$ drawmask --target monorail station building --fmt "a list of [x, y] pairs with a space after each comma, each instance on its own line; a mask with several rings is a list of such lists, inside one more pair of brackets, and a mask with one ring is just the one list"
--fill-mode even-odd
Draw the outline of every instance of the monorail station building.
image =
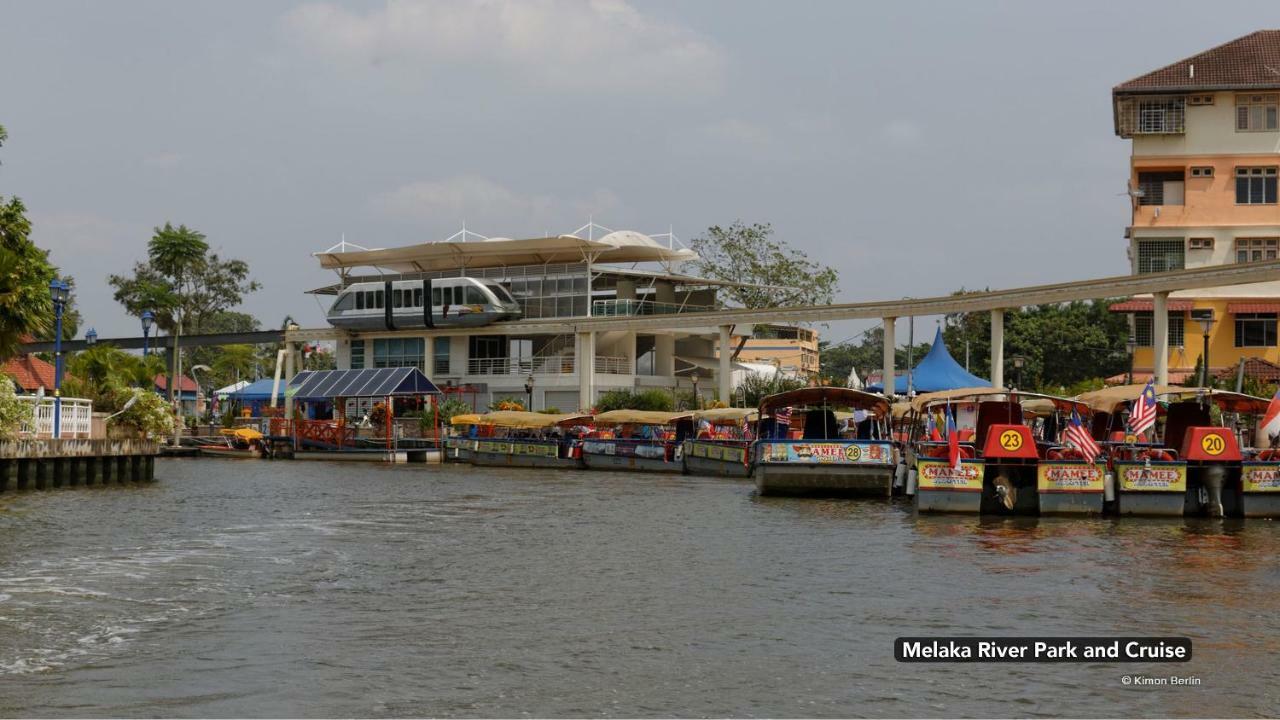
[[626, 330], [580, 331], [578, 324], [587, 319], [706, 312], [717, 308], [717, 288], [735, 284], [683, 274], [679, 267], [698, 257], [691, 250], [636, 232], [620, 231], [593, 238], [570, 235], [525, 239], [453, 240], [371, 250], [344, 245], [317, 254], [322, 267], [338, 272], [339, 283], [311, 291], [334, 299], [326, 317], [335, 330], [338, 368], [347, 369], [414, 366], [443, 388], [467, 388], [463, 398], [482, 408], [506, 396], [525, 401], [532, 387], [532, 409], [587, 410], [603, 392], [615, 389], [695, 390], [706, 399], [724, 393], [729, 384], [721, 369], [738, 369], [737, 364], [719, 359], [722, 347], [731, 358], [751, 329], [715, 326], [634, 332]]

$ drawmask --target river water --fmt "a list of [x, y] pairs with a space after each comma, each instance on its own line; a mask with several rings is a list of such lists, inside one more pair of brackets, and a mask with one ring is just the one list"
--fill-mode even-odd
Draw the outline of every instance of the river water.
[[[761, 499], [742, 481], [613, 473], [327, 463], [161, 459], [154, 485], [4, 494], [0, 501], [0, 714], [11, 716], [940, 716], [1272, 716], [1280, 706], [1280, 600], [1280, 527], [1267, 521], [1051, 520], [981, 521], [973, 517], [917, 517], [904, 505], [881, 502]], [[932, 635], [1185, 635], [1194, 638], [1194, 660], [1186, 665], [900, 664], [892, 659], [895, 636]], [[1197, 687], [1124, 687], [1123, 674], [1198, 676]]]

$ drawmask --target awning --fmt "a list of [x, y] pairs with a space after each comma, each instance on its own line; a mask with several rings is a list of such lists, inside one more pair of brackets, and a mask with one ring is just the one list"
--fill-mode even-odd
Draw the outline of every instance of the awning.
[[[675, 359], [702, 369], [708, 370], [714, 372], [718, 372], [720, 367], [718, 358], [712, 357], [690, 356], [676, 355]], [[731, 361], [731, 370], [752, 370], [752, 368], [743, 365], [737, 362]], [[677, 375], [687, 371], [677, 371]]]
[[673, 424], [679, 420], [693, 417], [693, 412], [668, 412], [619, 409], [596, 415], [594, 419], [597, 424], [611, 425], [616, 424], [658, 425], [663, 426]]
[[465, 242], [449, 241], [417, 244], [403, 247], [383, 249], [316, 253], [323, 269], [341, 269], [355, 267], [379, 267], [401, 272], [413, 272], [559, 263], [582, 263], [590, 256], [594, 262], [609, 263], [654, 262], [680, 262], [698, 259], [698, 255], [689, 249], [669, 247], [644, 234], [630, 231], [617, 231], [591, 241], [572, 235], [525, 239], [494, 238], [489, 240]]
[[1228, 303], [1227, 308], [1227, 312], [1231, 314], [1252, 313], [1280, 313], [1280, 303], [1270, 302], [1238, 302], [1236, 303]]
[[414, 396], [440, 393], [439, 389], [415, 367], [402, 367], [353, 370], [307, 371], [298, 374], [290, 382], [285, 395], [296, 400], [324, 400], [338, 398], [382, 397], [391, 396]]
[[[1154, 312], [1154, 300], [1132, 299], [1112, 304], [1108, 307], [1111, 312]], [[1166, 301], [1166, 308], [1168, 312], [1184, 312], [1192, 309], [1194, 303], [1190, 300], [1170, 299]]]

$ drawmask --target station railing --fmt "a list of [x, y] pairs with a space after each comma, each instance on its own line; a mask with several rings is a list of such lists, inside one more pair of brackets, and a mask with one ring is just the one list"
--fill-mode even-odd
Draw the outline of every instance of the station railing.
[[627, 299], [609, 299], [592, 301], [592, 316], [600, 317], [636, 316], [674, 314], [690, 312], [708, 312], [716, 310], [714, 306], [659, 302], [649, 300]]
[[[475, 358], [468, 360], [468, 375], [551, 376], [573, 374], [576, 368], [575, 356], [570, 355], [560, 355], [548, 357], [526, 358]], [[596, 355], [595, 360], [595, 372], [607, 374], [632, 374], [631, 363], [628, 357]]]

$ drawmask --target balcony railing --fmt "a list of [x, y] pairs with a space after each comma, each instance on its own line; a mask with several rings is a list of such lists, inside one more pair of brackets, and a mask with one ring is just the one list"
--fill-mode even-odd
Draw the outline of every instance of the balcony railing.
[[[473, 358], [468, 361], [468, 375], [499, 376], [503, 375], [520, 376], [545, 376], [573, 374], [575, 370], [575, 358], [571, 355], [520, 359], [504, 358]], [[616, 356], [595, 356], [595, 372], [607, 374], [632, 374], [631, 364], [629, 358]]]
[[[60, 420], [61, 430], [60, 437], [69, 439], [74, 438], [90, 438], [92, 427], [92, 400], [77, 398], [62, 398]], [[21, 394], [18, 399], [33, 405], [33, 417], [31, 423], [23, 426], [20, 431], [26, 435], [41, 438], [53, 437], [55, 398], [46, 396], [42, 397]]]
[[709, 312], [717, 309], [713, 306], [659, 302], [647, 300], [623, 299], [595, 300], [592, 305], [592, 316], [601, 317], [658, 315], [694, 312]]

